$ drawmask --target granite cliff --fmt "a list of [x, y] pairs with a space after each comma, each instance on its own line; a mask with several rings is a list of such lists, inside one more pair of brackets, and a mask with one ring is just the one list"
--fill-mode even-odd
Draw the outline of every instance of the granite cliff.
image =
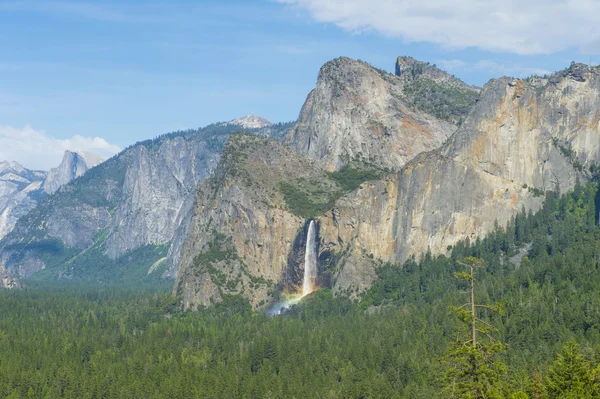
[[281, 289], [296, 289], [301, 283], [303, 230], [306, 218], [328, 208], [334, 200], [342, 194], [342, 188], [329, 174], [317, 167], [312, 160], [298, 156], [277, 142], [248, 135], [235, 135], [224, 150], [222, 159], [214, 175], [199, 185], [195, 202], [193, 215], [185, 236], [174, 293], [182, 297], [186, 308], [195, 308], [199, 305], [207, 306], [221, 300], [224, 295], [242, 294], [249, 299], [254, 308], [264, 308]]
[[57, 191], [60, 187], [78, 177], [81, 176], [91, 168], [98, 165], [104, 161], [104, 159], [96, 154], [86, 151], [70, 151], [66, 150], [64, 154], [63, 158], [59, 166], [50, 170], [47, 175], [43, 185], [45, 193], [51, 194]]
[[336, 289], [351, 292], [362, 290], [370, 284], [376, 262], [370, 259], [402, 264], [410, 255], [420, 256], [427, 251], [435, 254], [446, 253], [448, 247], [465, 238], [476, 239], [491, 231], [496, 223], [503, 227], [521, 209], [536, 211], [541, 206], [545, 191], [564, 192], [573, 187], [577, 179], [587, 179], [600, 160], [600, 70], [576, 64], [547, 78], [514, 79], [503, 78], [490, 81], [484, 88], [480, 99], [470, 112], [459, 130], [439, 149], [418, 155], [399, 172], [380, 181], [367, 183], [349, 196], [341, 199], [320, 221], [322, 249], [344, 254], [336, 280]]
[[[309, 96], [294, 130], [286, 137], [285, 144], [297, 154], [290, 154], [269, 140], [256, 146], [242, 141], [231, 145], [230, 151], [243, 161], [226, 161], [219, 168], [219, 172], [198, 191], [193, 218], [186, 235], [180, 270], [174, 292], [182, 296], [186, 307], [211, 304], [226, 295], [239, 293], [247, 297], [255, 308], [265, 307], [282, 290], [294, 286], [301, 264], [302, 242], [308, 220], [315, 219], [318, 225], [318, 248], [321, 283], [332, 287], [335, 292], [355, 295], [369, 286], [375, 276], [375, 268], [383, 262], [401, 264], [413, 255], [419, 257], [424, 253], [442, 254], [461, 239], [482, 237], [497, 225], [504, 226], [522, 209], [535, 211], [540, 207], [546, 192], [563, 192], [573, 187], [577, 179], [588, 179], [600, 160], [600, 70], [578, 64], [545, 78], [514, 79], [506, 77], [490, 81], [481, 92], [430, 66], [401, 57], [394, 79], [402, 86], [420, 76], [426, 88], [402, 93], [402, 110], [411, 113], [412, 122], [458, 125], [457, 130], [440, 146], [417, 154], [405, 164], [394, 147], [365, 128], [364, 117], [372, 101], [368, 97], [345, 108], [352, 85], [368, 82], [377, 87], [389, 78], [363, 63], [344, 59], [336, 60], [322, 68], [316, 89]], [[432, 95], [434, 84], [443, 87], [457, 87], [478, 97], [471, 106], [451, 96], [435, 95], [440, 104], [451, 104], [437, 109], [453, 110], [438, 119], [419, 109], [425, 108], [412, 93]], [[300, 173], [314, 190], [310, 194], [293, 173]], [[342, 80], [331, 78], [331, 68], [341, 68], [349, 73], [335, 72], [334, 76], [345, 76]], [[320, 206], [310, 206], [311, 196], [321, 196]], [[367, 143], [360, 154], [353, 150], [358, 142]], [[374, 173], [354, 174], [361, 166]], [[398, 90], [387, 85], [385, 90]]]
[[0, 239], [10, 232], [19, 218], [30, 211], [37, 205], [37, 201], [43, 194], [42, 186], [46, 176], [46, 172], [28, 170], [16, 162], [6, 162], [0, 162]]
[[301, 111], [297, 124], [285, 139], [285, 143], [297, 153], [315, 159], [320, 167], [329, 171], [338, 170], [351, 161], [363, 161], [389, 170], [398, 170], [409, 160], [419, 153], [437, 148], [456, 130], [457, 125], [477, 98], [480, 89], [469, 86], [435, 67], [404, 57], [398, 58], [396, 76], [373, 67], [364, 62], [342, 57], [325, 64], [319, 72], [316, 87], [309, 95]]
[[0, 239], [7, 235], [14, 227], [18, 219], [26, 214], [36, 207], [38, 202], [46, 195], [54, 192], [75, 178], [81, 175], [91, 168], [101, 163], [103, 159], [97, 155], [89, 152], [81, 151], [74, 152], [65, 151], [62, 161], [58, 167], [52, 169], [48, 172], [28, 170], [16, 162], [0, 162]]

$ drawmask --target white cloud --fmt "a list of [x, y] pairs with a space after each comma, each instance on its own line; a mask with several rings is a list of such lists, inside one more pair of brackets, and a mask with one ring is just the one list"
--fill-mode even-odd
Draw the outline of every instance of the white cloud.
[[281, 3], [291, 4], [308, 10], [316, 21], [335, 24], [344, 29], [356, 32], [367, 30], [375, 30], [392, 37], [399, 37], [408, 42], [431, 42], [450, 49], [474, 47], [486, 50], [522, 54], [550, 54], [572, 47], [588, 49], [599, 40], [600, 34], [595, 34], [600, 23], [600, 0], [504, 0], [500, 1], [486, 0], [324, 0], [275, 0]]
[[57, 139], [50, 136], [43, 131], [36, 130], [29, 126], [20, 129], [8, 126], [0, 126], [0, 161], [6, 160], [19, 162], [25, 167], [30, 169], [45, 170], [58, 166], [65, 150], [86, 150], [97, 154], [107, 158], [115, 154], [121, 150], [118, 146], [108, 143], [105, 139], [97, 137], [87, 137], [76, 135], [68, 139]]

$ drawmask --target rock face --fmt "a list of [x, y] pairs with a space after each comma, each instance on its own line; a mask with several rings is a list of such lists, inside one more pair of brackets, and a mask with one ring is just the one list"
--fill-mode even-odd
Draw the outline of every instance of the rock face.
[[255, 115], [246, 115], [246, 116], [239, 118], [233, 120], [227, 123], [227, 124], [239, 126], [244, 129], [258, 129], [267, 127], [273, 125], [273, 123], [262, 117]]
[[15, 288], [19, 287], [19, 285], [18, 281], [9, 274], [5, 267], [1, 264], [0, 265], [0, 288]]
[[403, 94], [407, 103], [412, 107], [433, 115], [441, 119], [460, 125], [477, 99], [480, 89], [469, 85], [433, 65], [418, 61], [411, 57], [402, 56], [397, 58], [395, 73], [403, 82]]
[[[77, 277], [77, 268], [86, 268], [84, 253], [91, 251], [106, 258], [107, 263], [113, 262], [134, 251], [146, 248], [148, 253], [136, 254], [147, 261], [149, 268], [164, 255], [155, 248], [169, 245], [180, 225], [187, 223], [185, 217], [189, 215], [197, 185], [211, 174], [219, 161], [221, 149], [231, 133], [238, 130], [239, 126], [211, 125], [203, 129], [172, 133], [131, 146], [116, 156], [104, 162], [42, 200], [38, 207], [19, 220], [14, 229], [0, 244], [0, 260], [14, 276], [28, 277], [44, 269], [46, 278]], [[175, 275], [176, 264], [165, 265], [168, 275]], [[59, 169], [54, 176], [62, 175]]]
[[302, 286], [298, 270], [304, 267], [303, 263], [290, 261], [291, 258], [303, 258], [296, 250], [303, 251], [302, 245], [298, 245], [302, 238], [305, 220], [290, 210], [290, 189], [299, 195], [307, 190], [311, 191], [313, 201], [327, 202], [326, 193], [339, 193], [339, 187], [330, 179], [329, 175], [315, 166], [314, 162], [296, 155], [277, 142], [246, 135], [236, 135], [224, 150], [221, 162], [213, 177], [201, 184], [198, 189], [192, 218], [186, 233], [174, 293], [182, 296], [185, 306], [194, 308], [220, 301], [223, 295], [241, 294], [249, 299], [254, 308], [264, 308], [277, 290], [287, 285]]
[[49, 194], [53, 193], [59, 189], [62, 185], [66, 184], [77, 177], [81, 176], [89, 169], [102, 163], [104, 159], [96, 154], [85, 151], [76, 151], [78, 152], [65, 151], [61, 164], [56, 168], [51, 169], [48, 173], [43, 186], [44, 191]]
[[102, 158], [95, 154], [83, 151], [77, 152], [65, 151], [62, 162], [57, 168], [51, 169], [48, 173], [40, 171], [34, 171], [26, 169], [16, 162], [0, 162], [0, 239], [6, 236], [14, 227], [18, 219], [33, 210], [41, 199], [47, 194], [53, 193], [63, 185], [80, 176], [90, 168], [102, 162]]
[[412, 253], [418, 256], [429, 250], [434, 254], [445, 253], [448, 246], [468, 237], [474, 239], [492, 231], [496, 220], [501, 227], [522, 208], [536, 210], [541, 206], [544, 192], [548, 190], [565, 191], [572, 188], [577, 178], [584, 179], [589, 176], [588, 168], [600, 161], [600, 71], [581, 65], [575, 65], [546, 79], [533, 78], [526, 80], [503, 78], [491, 81], [484, 88], [481, 98], [461, 127], [446, 144], [437, 150], [419, 155], [405, 166], [400, 172], [380, 181], [367, 183], [351, 195], [339, 200], [333, 209], [320, 219], [323, 249], [345, 254], [336, 281], [336, 290], [360, 291], [369, 285], [374, 268], [371, 258], [402, 264]]
[[[342, 57], [327, 63], [320, 70], [316, 87], [309, 95], [301, 111], [297, 124], [285, 139], [285, 143], [297, 153], [315, 159], [319, 166], [329, 171], [338, 170], [350, 161], [357, 160], [392, 170], [398, 170], [409, 160], [419, 153], [437, 148], [451, 134], [455, 131], [458, 120], [454, 115], [464, 116], [477, 97], [478, 91], [434, 67], [418, 68], [416, 61], [397, 76], [379, 70], [363, 62]], [[450, 113], [443, 108], [458, 98], [467, 105]], [[430, 102], [415, 101], [425, 93], [431, 98], [445, 98], [440, 103], [430, 107]]]
[[46, 176], [46, 172], [28, 170], [24, 168], [19, 164], [15, 162], [0, 162], [0, 239], [9, 233], [13, 228], [19, 218], [33, 209], [37, 205], [37, 201], [43, 194], [41, 187]]

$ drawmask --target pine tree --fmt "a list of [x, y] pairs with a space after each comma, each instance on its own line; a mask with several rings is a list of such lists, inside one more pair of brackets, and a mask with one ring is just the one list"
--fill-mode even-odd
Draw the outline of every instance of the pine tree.
[[530, 390], [532, 399], [548, 399], [548, 393], [547, 391], [541, 375], [538, 371], [534, 371], [531, 381], [531, 385]]
[[573, 339], [565, 344], [550, 368], [546, 380], [546, 387], [550, 398], [579, 399], [597, 398], [600, 397], [600, 387], [594, 377], [594, 372], [591, 368], [590, 364], [581, 353], [579, 346]]
[[[478, 316], [478, 309], [500, 312], [500, 305], [481, 305], [475, 303], [475, 271], [484, 265], [484, 260], [472, 257], [467, 257], [457, 263], [468, 268], [469, 272], [455, 272], [455, 277], [469, 282], [470, 300], [461, 307], [451, 307], [461, 322], [468, 326], [468, 334], [464, 330], [458, 337], [442, 360], [447, 367], [442, 380], [447, 398], [484, 399], [505, 398], [501, 376], [507, 372], [504, 364], [495, 359], [496, 355], [505, 350], [505, 345], [495, 341], [491, 334], [495, 331], [494, 327]], [[479, 340], [477, 335], [483, 335], [485, 339]], [[469, 338], [465, 340], [467, 334]]]

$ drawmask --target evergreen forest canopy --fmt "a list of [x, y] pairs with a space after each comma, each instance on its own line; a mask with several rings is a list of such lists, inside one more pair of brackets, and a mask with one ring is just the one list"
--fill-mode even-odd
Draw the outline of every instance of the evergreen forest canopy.
[[[486, 238], [455, 245], [449, 257], [425, 255], [422, 260], [410, 259], [404, 266], [380, 264], [377, 281], [361, 300], [353, 302], [344, 296], [333, 297], [328, 290], [320, 290], [284, 315], [272, 318], [252, 312], [246, 300], [234, 295], [213, 308], [194, 312], [180, 312], [178, 299], [168, 295], [168, 287], [107, 289], [90, 286], [61, 286], [33, 282], [28, 289], [0, 292], [0, 398], [192, 398], [303, 398], [320, 397], [343, 398], [600, 398], [600, 229], [598, 225], [599, 197], [598, 184], [589, 182], [560, 197], [548, 192], [542, 209], [535, 214], [522, 212], [506, 227], [500, 226]], [[454, 353], [467, 331], [460, 318], [449, 309], [466, 303], [469, 282], [464, 266], [473, 257], [482, 261], [475, 274], [476, 303], [502, 305], [502, 312], [477, 311], [477, 318], [491, 327], [490, 336], [503, 347], [491, 356], [486, 351], [474, 371], [459, 367], [480, 355], [470, 350]]]

